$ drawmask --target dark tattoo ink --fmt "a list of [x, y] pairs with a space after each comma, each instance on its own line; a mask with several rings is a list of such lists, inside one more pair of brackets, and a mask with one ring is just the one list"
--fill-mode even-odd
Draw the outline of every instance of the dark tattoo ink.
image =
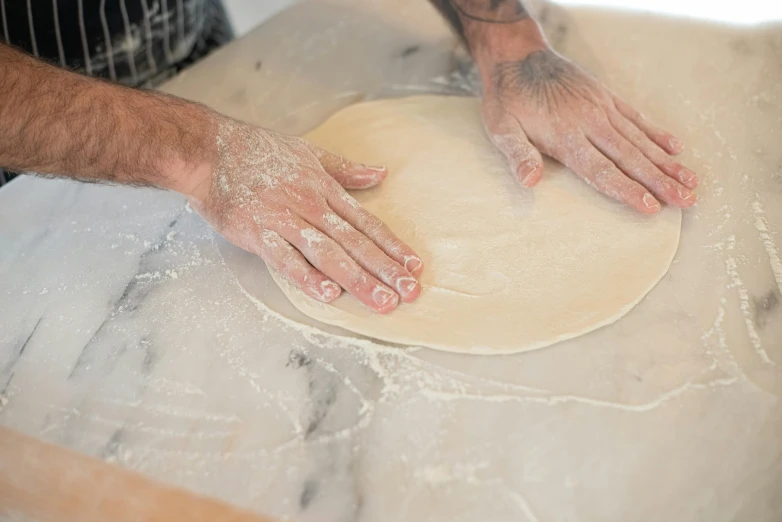
[[529, 15], [521, 0], [451, 0], [451, 2], [461, 15], [472, 20], [489, 23], [514, 23], [529, 17]]
[[463, 19], [475, 22], [498, 24], [508, 24], [517, 22], [530, 17], [528, 12], [521, 0], [429, 0], [448, 22], [456, 33], [466, 42]]
[[495, 84], [501, 93], [509, 90], [515, 96], [521, 94], [541, 106], [545, 105], [549, 113], [559, 107], [560, 100], [568, 96], [580, 97], [592, 101], [582, 83], [580, 71], [571, 64], [550, 50], [541, 50], [531, 53], [522, 60], [497, 64], [495, 72]]

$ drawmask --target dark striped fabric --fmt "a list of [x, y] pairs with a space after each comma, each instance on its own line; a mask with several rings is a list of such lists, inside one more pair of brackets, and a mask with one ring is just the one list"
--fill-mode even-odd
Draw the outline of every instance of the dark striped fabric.
[[[220, 0], [0, 0], [0, 40], [50, 62], [89, 75], [103, 78], [130, 86], [153, 88], [233, 38], [232, 28]], [[14, 176], [0, 169], [0, 187]]]

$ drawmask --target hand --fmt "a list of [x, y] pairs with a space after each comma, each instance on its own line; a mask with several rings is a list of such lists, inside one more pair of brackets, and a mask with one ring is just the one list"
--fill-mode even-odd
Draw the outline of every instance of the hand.
[[660, 202], [683, 208], [694, 204], [697, 196], [691, 191], [699, 184], [696, 174], [673, 160], [671, 156], [682, 152], [682, 145], [676, 138], [647, 121], [640, 113], [614, 95], [595, 79], [553, 50], [545, 49], [531, 52], [523, 60], [500, 62], [484, 67], [484, 121], [491, 139], [507, 158], [515, 174], [524, 186], [532, 187], [542, 178], [542, 152], [558, 160], [601, 192], [643, 213], [654, 214], [660, 210]]
[[278, 134], [229, 119], [219, 117], [216, 159], [210, 173], [188, 194], [194, 208], [225, 237], [234, 244], [261, 257], [270, 267], [279, 272], [308, 295], [323, 302], [332, 302], [345, 289], [374, 311], [386, 313], [394, 309], [400, 300], [410, 303], [419, 296], [421, 288], [415, 277], [423, 270], [421, 259], [377, 218], [364, 210], [344, 189], [361, 189], [375, 186], [387, 176], [386, 169], [355, 164], [320, 149], [300, 138]]

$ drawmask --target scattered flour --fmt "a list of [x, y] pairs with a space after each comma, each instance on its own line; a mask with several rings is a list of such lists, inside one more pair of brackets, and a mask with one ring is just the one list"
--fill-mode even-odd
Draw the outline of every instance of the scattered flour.
[[764, 216], [764, 210], [760, 201], [756, 201], [751, 204], [755, 220], [754, 225], [758, 231], [760, 238], [769, 257], [771, 268], [780, 291], [782, 291], [782, 261], [777, 247], [769, 233], [768, 224]]
[[301, 235], [306, 241], [308, 246], [311, 247], [313, 243], [316, 244], [321, 242], [324, 238], [322, 234], [314, 229], [304, 229], [301, 231]]
[[751, 343], [755, 351], [761, 360], [767, 364], [773, 366], [777, 365], [770, 358], [762, 346], [761, 340], [756, 330], [749, 301], [749, 294], [743, 282], [738, 273], [736, 260], [732, 257], [728, 257], [725, 261], [728, 276], [731, 278], [731, 287], [737, 288], [740, 302], [740, 307]]

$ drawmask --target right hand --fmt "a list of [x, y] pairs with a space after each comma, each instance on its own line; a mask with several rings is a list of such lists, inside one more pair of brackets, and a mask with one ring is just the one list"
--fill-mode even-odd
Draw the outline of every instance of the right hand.
[[356, 164], [320, 149], [300, 138], [275, 133], [219, 116], [216, 160], [210, 172], [187, 194], [193, 206], [213, 227], [234, 244], [261, 257], [265, 262], [308, 295], [322, 302], [330, 302], [336, 299], [344, 288], [372, 310], [383, 314], [392, 311], [400, 301], [412, 302], [420, 295], [421, 287], [415, 277], [421, 273], [423, 266], [421, 259], [376, 217], [362, 208], [344, 189], [362, 189], [375, 186], [387, 176], [387, 169]]
[[491, 139], [509, 160], [512, 170], [523, 186], [531, 187], [539, 182], [543, 173], [542, 152], [559, 161], [599, 191], [645, 214], [655, 214], [661, 210], [661, 203], [681, 208], [691, 207], [698, 199], [694, 191], [699, 181], [697, 175], [672, 158], [682, 151], [682, 145], [675, 137], [647, 121], [639, 112], [613, 94], [601, 83], [572, 62], [547, 47], [530, 52], [522, 58], [494, 63], [486, 58], [483, 63], [484, 91], [484, 121]]

